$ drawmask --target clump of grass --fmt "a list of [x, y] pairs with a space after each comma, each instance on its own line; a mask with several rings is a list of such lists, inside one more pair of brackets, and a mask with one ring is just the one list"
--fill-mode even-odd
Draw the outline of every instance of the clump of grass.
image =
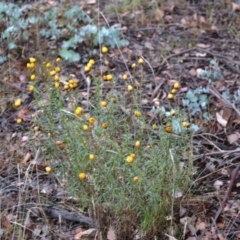
[[[103, 79], [94, 75], [94, 67], [95, 61], [91, 60], [91, 67], [89, 64], [86, 74], [90, 73], [92, 77], [93, 92], [91, 98], [83, 101], [79, 98], [78, 80], [70, 81], [55, 80], [56, 73], [60, 76], [61, 67], [58, 61], [51, 63], [39, 64], [45, 80], [44, 89], [39, 89], [34, 92], [39, 108], [44, 111], [36, 118], [36, 125], [49, 136], [48, 141], [44, 143], [45, 158], [51, 161], [51, 172], [61, 171], [61, 178], [67, 182], [69, 193], [73, 196], [79, 198], [80, 206], [84, 209], [89, 209], [94, 217], [98, 218], [103, 232], [112, 224], [118, 236], [131, 239], [137, 234], [141, 234], [143, 239], [150, 239], [160, 233], [166, 225], [166, 217], [170, 216], [172, 220], [175, 213], [174, 209], [178, 194], [183, 192], [189, 185], [189, 180], [191, 173], [191, 162], [182, 162], [182, 153], [188, 150], [189, 135], [185, 129], [179, 136], [170, 135], [172, 131], [166, 131], [165, 126], [149, 127], [147, 119], [141, 107], [140, 98], [142, 87], [135, 86], [134, 82], [123, 74], [124, 78], [119, 80], [123, 82], [123, 89], [116, 91], [115, 87], [117, 78], [111, 71], [107, 72], [111, 77]], [[42, 104], [40, 92], [44, 93], [46, 104]], [[107, 92], [102, 86], [110, 83]], [[30, 72], [30, 77], [35, 72], [33, 67]], [[108, 52], [104, 48], [104, 55]], [[145, 64], [141, 59], [140, 64]], [[69, 86], [75, 83], [74, 87]], [[55, 69], [59, 69], [58, 74]]]

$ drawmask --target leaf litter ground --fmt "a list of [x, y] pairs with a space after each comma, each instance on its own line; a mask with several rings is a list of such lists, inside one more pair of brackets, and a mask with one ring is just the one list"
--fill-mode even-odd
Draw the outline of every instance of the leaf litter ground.
[[[106, 20], [112, 24], [118, 24], [120, 19], [124, 36], [131, 44], [120, 50], [111, 50], [111, 61], [109, 65], [119, 78], [130, 69], [132, 63], [142, 56], [147, 60], [142, 70], [137, 69], [135, 75], [143, 78], [144, 82], [140, 83], [140, 78], [135, 77], [144, 88], [141, 96], [142, 107], [150, 124], [159, 124], [159, 119], [152, 109], [159, 109], [163, 107], [168, 111], [172, 108], [181, 108], [195, 125], [200, 127], [195, 133], [190, 143], [194, 152], [193, 160], [196, 172], [192, 180], [191, 194], [181, 200], [179, 215], [174, 220], [176, 227], [184, 229], [181, 239], [240, 239], [240, 212], [239, 137], [239, 94], [239, 41], [237, 33], [238, 29], [238, 5], [230, 2], [220, 5], [210, 6], [205, 2], [197, 3], [193, 2], [184, 3], [186, 7], [182, 7], [178, 4], [164, 4], [158, 7], [151, 20], [147, 18], [143, 10], [133, 11], [132, 15], [128, 11], [119, 14], [118, 18], [113, 14], [107, 14], [107, 4], [100, 7], [106, 11]], [[5, 73], [10, 70], [8, 65], [2, 65], [1, 90], [9, 98], [2, 103], [0, 120], [1, 161], [1, 221], [1, 239], [18, 239], [18, 234], [25, 234], [26, 239], [34, 239], [33, 235], [41, 239], [83, 239], [84, 234], [88, 237], [94, 237], [98, 228], [98, 221], [90, 218], [78, 204], [77, 199], [69, 197], [65, 187], [58, 179], [57, 175], [45, 173], [46, 164], [40, 152], [33, 156], [30, 141], [38, 141], [42, 144], [49, 139], [41, 138], [41, 133], [37, 133], [29, 140], [29, 135], [33, 122], [32, 116], [35, 112], [33, 98], [31, 94], [26, 93], [26, 59], [15, 58], [10, 69], [11, 73], [7, 79]], [[79, 91], [86, 95], [87, 84], [80, 73], [78, 64], [69, 64], [65, 70], [70, 73], [76, 71], [76, 77], [80, 80]], [[181, 88], [174, 101], [168, 100], [168, 95], [176, 81], [181, 82]], [[199, 106], [201, 93], [187, 93], [191, 90], [206, 89], [207, 107]], [[16, 97], [24, 99], [24, 104], [18, 112], [12, 110], [11, 104]], [[96, 3], [87, 5], [90, 13], [95, 11]], [[18, 226], [14, 223], [24, 217], [24, 226]], [[16, 117], [25, 119], [21, 126], [15, 122]], [[188, 104], [193, 104], [191, 109], [182, 103], [185, 98]], [[207, 11], [211, 6], [212, 11], [211, 22]], [[116, 89], [124, 87], [119, 80]], [[114, 239], [114, 235], [110, 230], [109, 239]], [[167, 236], [171, 239], [169, 234], [163, 234], [162, 239]], [[100, 19], [100, 24], [105, 24], [104, 19]], [[99, 69], [100, 76], [104, 69]], [[202, 76], [203, 70], [208, 75]], [[49, 5], [56, 4], [53, 0]], [[210, 64], [213, 59], [216, 64]], [[187, 94], [192, 97], [186, 98]]]

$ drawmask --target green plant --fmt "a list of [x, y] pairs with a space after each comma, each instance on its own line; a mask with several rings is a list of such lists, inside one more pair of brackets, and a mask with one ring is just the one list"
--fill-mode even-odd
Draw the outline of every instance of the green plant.
[[[47, 104], [38, 106], [43, 112], [37, 119], [37, 124], [41, 130], [50, 136], [44, 146], [45, 158], [51, 160], [51, 169], [61, 169], [61, 176], [67, 183], [70, 194], [74, 197], [78, 197], [81, 208], [91, 210], [100, 221], [101, 226], [108, 226], [109, 221], [113, 224], [118, 236], [132, 239], [136, 231], [141, 232], [145, 239], [150, 239], [162, 231], [166, 222], [166, 216], [170, 215], [174, 217], [175, 211], [173, 206], [179, 201], [179, 196], [189, 187], [191, 172], [191, 161], [184, 165], [181, 158], [182, 153], [188, 150], [189, 132], [184, 130], [177, 138], [166, 132], [164, 126], [154, 130], [149, 130], [147, 120], [139, 102], [139, 95], [141, 91], [140, 87], [134, 86], [134, 91], [127, 92], [127, 81], [123, 91], [115, 91], [115, 77], [110, 81], [111, 87], [107, 94], [102, 91], [101, 86], [103, 80], [94, 76], [92, 71], [94, 94], [91, 98], [91, 107], [88, 112], [78, 98], [79, 92], [72, 89], [66, 94], [60, 84], [59, 88], [49, 87], [49, 82], [46, 82], [46, 88], [41, 90], [45, 95]], [[126, 100], [123, 95], [130, 99], [130, 104]], [[41, 102], [40, 98], [36, 96], [37, 103]], [[123, 227], [127, 223], [125, 230], [123, 233]]]
[[217, 60], [212, 59], [210, 62], [210, 66], [206, 69], [205, 70], [199, 69], [200, 70], [198, 75], [200, 78], [204, 78], [208, 80], [209, 83], [211, 83], [222, 79], [222, 75], [221, 70], [217, 62], [215, 61]]
[[210, 120], [212, 117], [210, 113], [209, 114], [208, 109], [209, 99], [208, 101], [209, 93], [209, 89], [200, 87], [194, 90], [189, 90], [186, 94], [185, 98], [182, 101], [183, 106], [188, 108], [190, 115], [193, 116], [198, 113], [202, 113], [203, 118], [206, 120]]
[[[27, 16], [22, 8], [17, 5], [10, 3], [0, 3], [0, 16], [2, 20], [3, 27], [1, 35], [2, 41], [6, 42], [9, 50], [20, 49], [23, 47], [22, 42], [27, 40], [32, 37], [41, 38], [41, 41], [45, 40], [48, 41], [49, 39], [62, 42], [59, 51], [54, 54], [58, 54], [64, 59], [71, 62], [79, 61], [81, 58], [78, 48], [83, 42], [88, 48], [88, 52], [81, 56], [85, 58], [96, 54], [97, 52], [93, 47], [104, 44], [113, 48], [117, 46], [122, 47], [128, 44], [128, 42], [121, 38], [120, 30], [112, 27], [98, 27], [91, 22], [93, 22], [80, 7], [76, 6], [69, 9], [61, 8], [61, 6], [52, 8], [53, 9], [44, 12], [33, 10], [29, 10]], [[0, 64], [7, 60], [7, 56], [0, 56]]]

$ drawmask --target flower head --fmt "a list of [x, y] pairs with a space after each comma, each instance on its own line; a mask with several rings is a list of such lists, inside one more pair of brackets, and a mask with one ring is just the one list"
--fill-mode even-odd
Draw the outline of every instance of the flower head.
[[80, 173], [79, 174], [79, 178], [82, 180], [86, 179], [86, 173], [82, 172]]
[[95, 119], [94, 117], [90, 117], [88, 120], [90, 124], [94, 124], [96, 120]]
[[101, 51], [104, 55], [105, 54], [108, 52], [108, 48], [105, 46], [104, 45], [101, 49]]

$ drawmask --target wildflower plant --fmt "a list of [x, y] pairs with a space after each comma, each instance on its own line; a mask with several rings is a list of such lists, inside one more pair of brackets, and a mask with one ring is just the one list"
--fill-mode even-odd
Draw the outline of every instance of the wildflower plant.
[[[61, 171], [61, 177], [66, 180], [69, 192], [73, 197], [78, 197], [82, 208], [87, 208], [94, 213], [96, 209], [100, 209], [99, 218], [104, 214], [104, 209], [112, 213], [107, 218], [114, 223], [117, 217], [124, 219], [128, 215], [135, 221], [130, 224], [128, 231], [133, 231], [135, 226], [141, 231], [145, 232], [150, 238], [163, 228], [167, 215], [175, 216], [171, 207], [172, 202], [179, 201], [175, 197], [179, 191], [184, 192], [188, 186], [191, 173], [191, 162], [184, 163], [179, 156], [188, 149], [189, 136], [185, 130], [176, 138], [171, 135], [171, 131], [166, 131], [164, 126], [159, 126], [153, 129], [148, 127], [148, 121], [140, 104], [141, 87], [135, 85], [127, 79], [120, 79], [126, 86], [122, 91], [129, 96], [130, 103], [122, 97], [123, 92], [119, 91], [116, 95], [115, 86], [116, 77], [112, 73], [111, 87], [106, 94], [101, 88], [103, 82], [101, 77], [94, 77], [94, 71], [90, 72], [94, 79], [93, 84], [95, 93], [90, 99], [89, 108], [79, 98], [79, 89], [71, 88], [66, 92], [62, 83], [56, 80], [49, 73], [56, 68], [56, 63], [50, 62], [48, 69], [45, 65], [40, 66], [47, 71], [48, 75], [41, 71], [48, 80], [47, 85], [49, 86], [49, 81], [59, 83], [59, 88], [48, 87], [44, 89], [47, 104], [42, 105], [41, 100], [34, 91], [38, 106], [44, 113], [37, 117], [36, 124], [42, 132], [49, 133], [47, 142], [43, 151], [46, 159], [51, 159], [51, 169], [58, 167]], [[118, 235], [121, 236], [121, 220], [114, 227]], [[73, 83], [70, 78], [68, 85]], [[39, 62], [35, 62], [37, 67]], [[62, 143], [56, 145], [56, 142]], [[64, 161], [60, 160], [64, 157]]]

